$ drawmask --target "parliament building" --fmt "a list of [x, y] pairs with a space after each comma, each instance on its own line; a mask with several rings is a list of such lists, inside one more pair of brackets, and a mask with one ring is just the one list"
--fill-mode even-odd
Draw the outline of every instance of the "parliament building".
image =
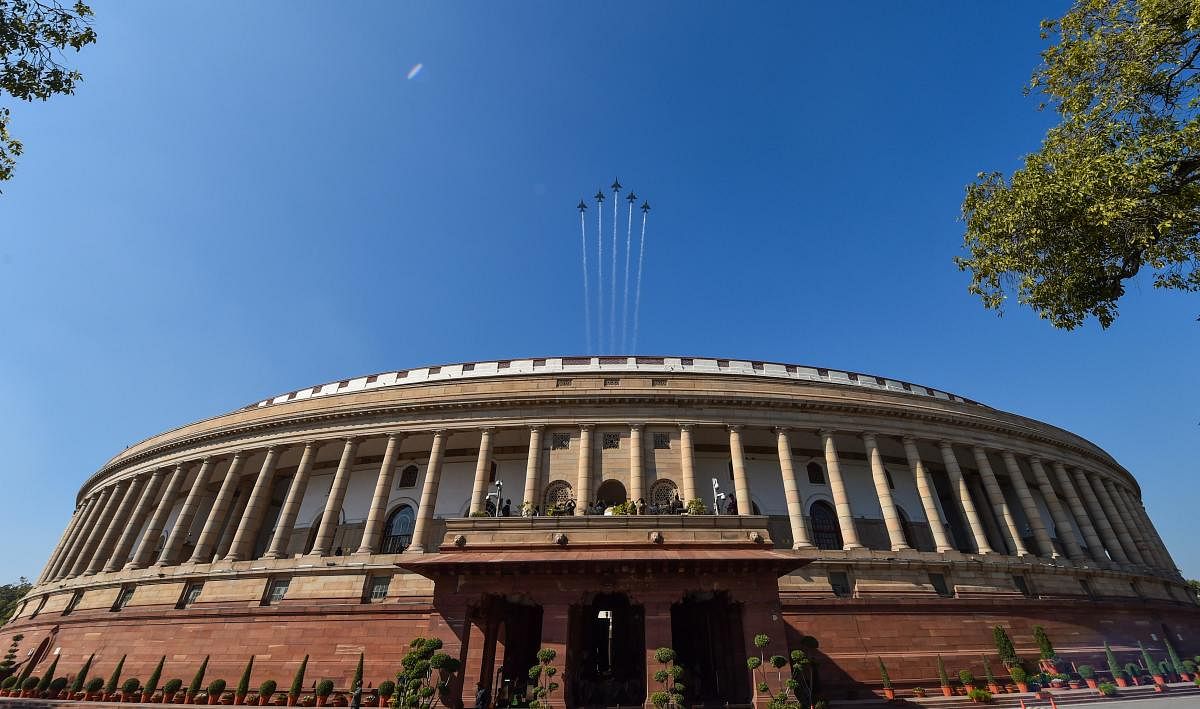
[[820, 689], [828, 697], [866, 697], [880, 689], [879, 658], [896, 686], [937, 687], [936, 660], [981, 674], [981, 656], [997, 657], [991, 628], [1004, 625], [1022, 657], [1037, 658], [1031, 627], [1043, 625], [1062, 657], [1103, 667], [1103, 642], [1131, 661], [1139, 641], [1161, 659], [1168, 638], [1185, 658], [1200, 652], [1200, 608], [1146, 512], [1136, 477], [1098, 446], [1068, 431], [943, 391], [880, 376], [780, 363], [703, 358], [594, 356], [477, 362], [392, 371], [299, 389], [157, 435], [122, 451], [82, 482], [73, 514], [39, 578], [0, 637], [6, 647], [16, 634], [36, 676], [57, 656], [60, 674], [72, 673], [94, 652], [93, 674], [104, 675], [126, 654], [124, 674], [144, 679], [165, 654], [164, 676], [188, 679], [209, 655], [208, 676], [234, 682], [253, 654], [255, 683], [274, 678], [283, 689], [306, 654], [310, 680], [328, 678], [346, 689], [362, 652], [367, 684], [394, 678], [412, 637], [438, 637], [463, 666], [448, 703], [474, 706], [476, 686], [519, 694], [540, 648], [556, 649], [566, 707], [640, 705], [655, 688], [655, 648], [673, 647], [687, 676], [689, 703], [746, 705], [759, 698], [745, 665], [757, 634], [770, 636], [766, 654], [786, 655], [804, 635], [816, 637]]

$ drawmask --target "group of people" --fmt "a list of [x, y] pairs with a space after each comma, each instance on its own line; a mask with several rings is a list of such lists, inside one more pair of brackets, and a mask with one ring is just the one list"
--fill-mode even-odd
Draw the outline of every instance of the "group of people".
[[[633, 503], [631, 514], [642, 515], [657, 515], [684, 514], [686, 507], [677, 492], [670, 501], [661, 504], [647, 503], [643, 497]], [[547, 507], [546, 513], [552, 516], [572, 516], [576, 514], [577, 506], [576, 501], [572, 498], [564, 502], [554, 503]], [[612, 514], [612, 508], [616, 505], [604, 500], [598, 499], [584, 510], [584, 514], [591, 515], [601, 515]], [[534, 505], [527, 508], [524, 512], [524, 516], [541, 516], [542, 512], [538, 506]]]

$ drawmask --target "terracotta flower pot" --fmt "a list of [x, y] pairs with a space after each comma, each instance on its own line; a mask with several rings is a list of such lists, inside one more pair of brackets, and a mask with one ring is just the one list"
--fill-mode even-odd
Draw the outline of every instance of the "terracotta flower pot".
[[267, 696], [259, 696], [258, 706], [267, 706], [271, 698]]
[[1191, 673], [1186, 672], [1180, 672], [1181, 681], [1188, 682], [1192, 681]]
[[1025, 693], [1029, 692], [1028, 683], [1024, 682], [1018, 682], [1017, 685], [1018, 691], [1021, 693]]
[[1151, 675], [1156, 686], [1161, 686], [1165, 684], [1165, 680], [1163, 676], [1159, 674]]
[[953, 696], [953, 691], [952, 687], [948, 686], [942, 686], [941, 689], [944, 697], [949, 697]]
[[1093, 678], [1086, 678], [1085, 681], [1087, 685], [1090, 689], [1097, 689], [1098, 685], [1097, 681]]
[[895, 699], [895, 692], [894, 688], [887, 687], [883, 689], [884, 696], [889, 700]]
[[1002, 694], [1001, 689], [999, 685], [993, 683], [988, 685], [988, 691], [995, 695]]
[[1068, 684], [1071, 689], [1080, 689], [1083, 685], [1078, 681], [1072, 680]]
[[235, 693], [233, 700], [233, 706], [239, 706], [243, 705], [244, 701], [244, 695], [239, 694]]
[[324, 707], [326, 702], [326, 697], [318, 695], [316, 698], [316, 707]]
[[1164, 693], [1165, 691], [1165, 686], [1162, 684], [1156, 684], [1153, 690], [1157, 693]]
[[1128, 687], [1128, 681], [1123, 677], [1119, 676], [1115, 678], [1116, 685], [1119, 687]]
[[390, 697], [379, 696], [378, 708], [382, 709], [387, 708], [390, 700]]

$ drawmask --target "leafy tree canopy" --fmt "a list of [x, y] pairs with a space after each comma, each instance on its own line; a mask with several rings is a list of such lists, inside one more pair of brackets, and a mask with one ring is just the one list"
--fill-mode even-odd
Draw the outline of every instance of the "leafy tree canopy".
[[[89, 6], [80, 1], [69, 7], [52, 0], [0, 0], [0, 93], [22, 101], [45, 100], [56, 94], [72, 94], [82, 75], [64, 64], [64, 52], [69, 49], [80, 50], [97, 39], [90, 22], [92, 11]], [[16, 159], [23, 152], [23, 145], [7, 130], [11, 111], [0, 104], [0, 183], [11, 178]]]
[[[30, 582], [24, 577], [20, 577], [18, 583], [0, 585], [0, 625], [6, 623], [15, 612], [21, 599], [28, 593], [32, 586]], [[0, 0], [1, 4], [5, 0]]]
[[1106, 329], [1115, 319], [1126, 282], [1145, 271], [1156, 288], [1200, 291], [1200, 4], [1190, 0], [1078, 0], [1062, 18], [1043, 22], [1042, 37], [1050, 42], [1028, 88], [1059, 114], [1059, 123], [1049, 130], [1039, 151], [1026, 156], [1023, 166], [1008, 177], [998, 172], [983, 173], [968, 187], [961, 211], [966, 224], [964, 246], [970, 256], [955, 258], [960, 269], [971, 272], [970, 291], [980, 297], [986, 307], [1000, 312], [1011, 293], [1058, 328], [1073, 329], [1092, 316]]

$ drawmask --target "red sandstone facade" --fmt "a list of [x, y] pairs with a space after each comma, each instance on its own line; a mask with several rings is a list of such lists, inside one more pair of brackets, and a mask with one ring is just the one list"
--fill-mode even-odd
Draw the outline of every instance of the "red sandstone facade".
[[[879, 687], [876, 657], [883, 658], [896, 685], [936, 687], [935, 658], [982, 675], [981, 655], [997, 661], [990, 628], [1005, 625], [1023, 657], [1036, 658], [1031, 627], [1043, 624], [1063, 658], [1102, 667], [1105, 639], [1129, 663], [1139, 640], [1162, 660], [1166, 636], [1184, 657], [1199, 653], [1200, 611], [1145, 514], [1136, 480], [1099, 448], [1067, 432], [935, 390], [877, 377], [787, 365], [680, 358], [568, 358], [482, 363], [374, 375], [295, 392], [157, 436], [122, 453], [84, 483], [75, 516], [15, 620], [0, 631], [0, 644], [21, 633], [20, 655], [43, 672], [57, 652], [59, 676], [72, 674], [95, 652], [94, 674], [104, 675], [126, 654], [125, 675], [144, 679], [165, 654], [165, 676], [188, 680], [204, 656], [211, 656], [208, 676], [235, 682], [250, 654], [255, 656], [254, 685], [271, 678], [285, 688], [302, 656], [310, 655], [307, 685], [325, 677], [346, 688], [361, 651], [370, 684], [393, 678], [413, 636], [438, 636], [465, 665], [446, 701], [473, 705], [475, 684], [518, 687], [540, 647], [556, 648], [568, 707], [642, 703], [654, 688], [654, 648], [675, 647], [697, 701], [739, 704], [756, 699], [744, 662], [759, 632], [772, 637], [766, 654], [787, 654], [803, 634], [818, 637], [820, 690], [828, 697], [865, 696]], [[488, 491], [544, 511], [571, 498], [580, 513], [595, 501], [701, 499], [713, 508], [712, 480], [741, 514], [604, 516], [477, 518], [467, 514], [488, 509]]]

